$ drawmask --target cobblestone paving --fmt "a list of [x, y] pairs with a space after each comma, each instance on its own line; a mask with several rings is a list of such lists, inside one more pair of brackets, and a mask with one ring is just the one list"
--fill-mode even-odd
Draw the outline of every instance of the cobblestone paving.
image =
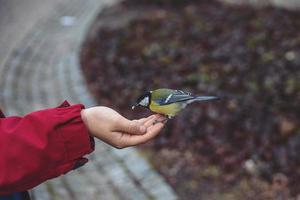
[[[0, 63], [0, 105], [8, 115], [21, 115], [34, 110], [57, 106], [61, 102], [66, 99], [74, 103], [82, 102], [88, 107], [96, 104], [87, 91], [84, 80], [81, 76], [78, 60], [78, 52], [85, 33], [96, 14], [105, 6], [115, 2], [108, 0], [67, 0], [58, 2], [47, 16], [42, 18], [34, 18], [35, 22], [31, 22], [31, 29], [23, 35], [19, 34], [14, 48]], [[129, 148], [122, 150], [115, 149], [101, 142], [97, 142], [95, 152], [89, 156], [91, 161], [83, 167], [58, 178], [46, 182], [35, 188], [31, 193], [32, 197], [39, 200], [57, 200], [61, 199], [68, 200], [90, 200], [101, 199], [105, 200], [132, 199], [142, 200], [147, 199], [178, 199], [170, 187], [164, 180], [139, 153], [135, 148]]]

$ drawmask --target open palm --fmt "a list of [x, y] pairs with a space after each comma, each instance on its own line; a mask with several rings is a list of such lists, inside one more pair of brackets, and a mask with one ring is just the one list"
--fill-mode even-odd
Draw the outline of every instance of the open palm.
[[124, 117], [114, 110], [107, 107], [100, 106], [91, 108], [82, 111], [82, 117], [91, 135], [117, 148], [122, 148], [136, 145], [144, 143], [148, 141], [158, 135], [161, 130], [164, 126], [164, 123], [155, 123], [158, 122], [163, 121], [166, 119], [164, 116], [156, 114], [150, 116], [146, 118], [142, 118], [137, 120], [130, 120]]

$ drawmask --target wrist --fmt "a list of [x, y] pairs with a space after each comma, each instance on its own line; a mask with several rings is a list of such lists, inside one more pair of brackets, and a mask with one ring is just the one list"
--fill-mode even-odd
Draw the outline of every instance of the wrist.
[[81, 118], [88, 131], [91, 137], [92, 135], [93, 137], [93, 135], [90, 130], [89, 125], [88, 118], [88, 114], [87, 109], [82, 109], [81, 112]]

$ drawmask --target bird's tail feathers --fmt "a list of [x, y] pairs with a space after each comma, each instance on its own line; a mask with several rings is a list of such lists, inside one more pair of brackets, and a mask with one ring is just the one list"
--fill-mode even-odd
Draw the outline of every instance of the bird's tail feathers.
[[194, 103], [192, 102], [199, 101], [208, 101], [215, 100], [219, 100], [220, 98], [213, 96], [198, 96], [193, 99], [187, 101], [187, 104]]

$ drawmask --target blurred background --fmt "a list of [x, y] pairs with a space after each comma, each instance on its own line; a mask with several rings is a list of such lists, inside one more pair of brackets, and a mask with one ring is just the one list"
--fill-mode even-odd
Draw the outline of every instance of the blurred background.
[[88, 157], [91, 161], [86, 166], [40, 185], [31, 191], [32, 199], [53, 200], [82, 200], [160, 199], [231, 200], [300, 199], [300, 33], [300, 0], [294, 0], [156, 0], [23, 0], [0, 0], [0, 106], [7, 115], [22, 115], [34, 110], [57, 106], [64, 100], [89, 106], [98, 105], [110, 106], [131, 119], [151, 114], [143, 109], [131, 110], [131, 106], [137, 97], [146, 90], [165, 87], [184, 90], [201, 95], [216, 95], [223, 99], [218, 102], [192, 104], [173, 119], [169, 120], [162, 134], [150, 143], [134, 148], [119, 150], [97, 141], [95, 153]]
[[166, 87], [186, 90], [201, 95], [217, 95], [223, 99], [219, 102], [193, 104], [169, 122], [163, 133], [150, 144], [139, 147], [159, 172], [163, 175], [181, 199], [300, 199], [300, 107], [300, 25], [299, 0], [281, 1], [230, 0], [222, 1], [188, 0], [126, 0], [115, 6], [102, 12], [94, 23], [81, 52], [81, 64], [90, 89], [100, 104], [108, 105], [129, 116], [145, 115], [143, 108], [133, 113], [129, 109], [129, 101], [133, 102], [138, 95], [144, 91], [157, 88]]

